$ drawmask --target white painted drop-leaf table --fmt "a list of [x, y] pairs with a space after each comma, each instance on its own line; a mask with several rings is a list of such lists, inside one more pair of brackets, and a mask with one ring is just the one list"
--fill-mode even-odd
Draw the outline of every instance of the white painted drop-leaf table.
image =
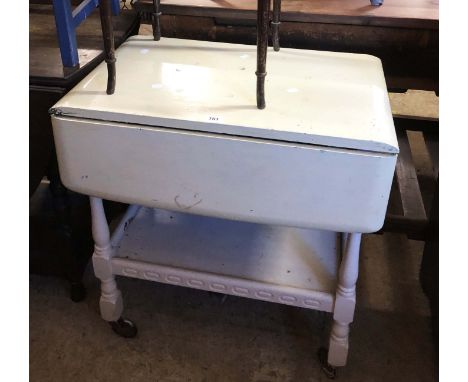
[[[267, 109], [258, 110], [255, 105], [255, 79], [256, 47], [250, 46], [163, 38], [159, 42], [143, 36], [132, 37], [117, 50], [117, 84], [114, 95], [105, 94], [107, 72], [103, 63], [53, 107], [51, 113], [62, 181], [69, 189], [91, 196], [94, 248], [93, 263], [96, 276], [101, 280], [100, 315], [109, 322], [131, 325], [121, 320], [123, 305], [115, 274], [331, 312], [333, 320], [327, 361], [333, 366], [344, 366], [347, 358], [349, 325], [353, 319], [361, 233], [378, 231], [383, 223], [396, 161], [398, 149], [381, 62], [375, 56], [285, 49], [269, 55], [266, 82]], [[127, 203], [130, 207], [111, 236], [102, 203], [102, 198]]]

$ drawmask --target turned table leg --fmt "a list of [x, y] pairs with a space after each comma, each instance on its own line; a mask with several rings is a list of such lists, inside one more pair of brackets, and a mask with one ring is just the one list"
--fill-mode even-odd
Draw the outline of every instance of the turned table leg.
[[102, 199], [94, 197], [90, 197], [92, 220], [92, 231], [94, 242], [93, 263], [95, 275], [101, 280], [101, 288], [100, 307], [102, 318], [107, 321], [115, 321], [119, 319], [123, 310], [123, 306], [121, 294], [116, 284], [115, 277], [112, 273], [112, 266], [111, 262], [112, 256], [112, 249], [110, 239], [110, 233], [104, 210]]
[[257, 86], [256, 90], [257, 104], [257, 109], [264, 109], [266, 105], [265, 102], [265, 87], [266, 65], [268, 42], [268, 32], [269, 22], [268, 24], [270, 9], [270, 0], [258, 0], [257, 13], [257, 69], [256, 73], [257, 79]]
[[353, 320], [356, 300], [356, 282], [358, 277], [359, 255], [361, 237], [361, 233], [351, 233], [344, 236], [346, 239], [341, 263], [339, 271], [334, 310], [333, 315], [334, 320], [332, 326], [329, 345], [328, 362], [332, 367], [343, 366], [346, 364], [347, 356], [348, 352], [349, 326]]
[[153, 37], [155, 41], [159, 41], [161, 37], [160, 22], [161, 11], [160, 10], [160, 0], [153, 0], [152, 26], [153, 36]]
[[92, 231], [94, 242], [93, 264], [95, 275], [101, 280], [101, 286], [100, 309], [102, 318], [110, 323], [113, 330], [121, 336], [129, 338], [134, 337], [137, 333], [137, 327], [130, 321], [122, 318], [123, 305], [121, 293], [117, 286], [115, 278], [112, 272], [112, 248], [110, 234], [102, 199], [94, 197], [90, 197], [92, 220]]

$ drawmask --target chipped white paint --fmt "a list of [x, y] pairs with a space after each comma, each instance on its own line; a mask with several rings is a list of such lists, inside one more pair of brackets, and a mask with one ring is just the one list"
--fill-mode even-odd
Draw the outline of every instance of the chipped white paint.
[[396, 159], [395, 155], [339, 149], [195, 132], [184, 132], [177, 129], [161, 128], [59, 117], [53, 117], [53, 123], [62, 180], [66, 187], [74, 191], [107, 199], [216, 217], [263, 223], [332, 230], [339, 232], [374, 232], [383, 225]]
[[[107, 69], [104, 63], [91, 73], [92, 81], [87, 77], [54, 106], [64, 114], [80, 117], [183, 129], [261, 138], [387, 153], [397, 153], [398, 147], [381, 63], [378, 58], [366, 55], [291, 49], [283, 49], [268, 56], [266, 84], [266, 109], [258, 110], [255, 105], [256, 90], [255, 85], [256, 47], [252, 46], [167, 38], [155, 41], [149, 36], [133, 36], [116, 51], [117, 80], [115, 93], [110, 97], [104, 91], [107, 78]], [[216, 124], [205, 121], [206, 114], [223, 114], [223, 122]], [[300, 88], [299, 97], [286, 96], [285, 89]], [[154, 83], [162, 83], [165, 87], [156, 92], [150, 86]], [[134, 54], [143, 49], [149, 50], [147, 54]]]
[[[254, 224], [216, 219], [152, 209], [143, 208], [132, 221], [121, 241], [112, 238], [115, 246], [115, 255], [112, 260], [112, 269], [115, 274], [201, 289], [331, 312], [333, 307], [340, 246], [337, 234], [326, 231], [316, 231]], [[309, 265], [314, 264], [313, 270]]]
[[349, 345], [349, 327], [354, 315], [356, 293], [355, 288], [358, 274], [359, 250], [361, 235], [355, 233], [339, 235], [329, 231], [311, 230], [254, 224], [209, 218], [135, 206], [130, 206], [110, 239], [101, 199], [91, 197], [93, 224], [93, 236], [96, 242], [93, 260], [96, 275], [101, 279], [101, 314], [106, 321], [114, 321], [121, 316], [123, 308], [121, 294], [116, 285], [114, 275], [119, 275], [273, 302], [333, 313], [334, 320], [330, 337], [328, 361], [332, 366], [345, 366]]

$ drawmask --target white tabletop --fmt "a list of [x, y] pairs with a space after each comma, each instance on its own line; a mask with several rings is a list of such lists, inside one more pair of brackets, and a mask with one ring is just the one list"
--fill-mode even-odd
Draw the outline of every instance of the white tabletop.
[[382, 66], [378, 58], [367, 55], [288, 49], [282, 48], [278, 53], [269, 48], [267, 63], [266, 90], [266, 110], [256, 109], [256, 46], [164, 38], [155, 43], [150, 36], [133, 36], [117, 50], [117, 77], [116, 90], [113, 95], [106, 95], [107, 70], [105, 63], [100, 65], [54, 106], [62, 114], [75, 117], [114, 121], [259, 138], [397, 154], [398, 148]]

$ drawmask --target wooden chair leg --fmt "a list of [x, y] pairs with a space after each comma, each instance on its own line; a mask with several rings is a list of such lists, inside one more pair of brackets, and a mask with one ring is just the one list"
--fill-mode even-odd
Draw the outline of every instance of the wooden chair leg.
[[280, 20], [281, 4], [281, 0], [274, 0], [273, 5], [273, 19], [271, 23], [272, 31], [272, 38], [273, 46], [275, 51], [279, 51], [280, 49], [279, 34], [279, 27], [281, 23]]
[[159, 41], [161, 37], [160, 22], [161, 11], [160, 10], [160, 0], [153, 0], [152, 24], [153, 36], [155, 41]]
[[112, 21], [112, 12], [110, 0], [101, 0], [99, 8], [100, 10], [101, 25], [102, 29], [104, 43], [105, 59], [107, 64], [108, 74], [108, 79], [106, 92], [110, 95], [114, 93], [115, 89], [116, 81], [116, 72], [115, 61], [116, 63], [115, 52], [114, 37]]
[[339, 272], [333, 316], [333, 321], [329, 345], [328, 362], [332, 367], [344, 366], [346, 363], [349, 344], [349, 324], [353, 321], [356, 299], [356, 284], [358, 276], [359, 258], [359, 253], [361, 238], [361, 233], [352, 233], [347, 235], [347, 239]]
[[257, 69], [256, 73], [257, 79], [257, 88], [256, 92], [257, 100], [257, 109], [264, 109], [266, 105], [265, 102], [265, 91], [264, 87], [266, 74], [266, 63], [268, 43], [268, 30], [270, 7], [270, 0], [258, 0], [257, 11]]
[[423, 290], [429, 300], [432, 319], [432, 329], [435, 348], [437, 355], [439, 350], [439, 333], [438, 329], [439, 325], [439, 189], [439, 182], [437, 177], [436, 189], [432, 203], [426, 241], [424, 247], [423, 256], [420, 271], [420, 282]]

